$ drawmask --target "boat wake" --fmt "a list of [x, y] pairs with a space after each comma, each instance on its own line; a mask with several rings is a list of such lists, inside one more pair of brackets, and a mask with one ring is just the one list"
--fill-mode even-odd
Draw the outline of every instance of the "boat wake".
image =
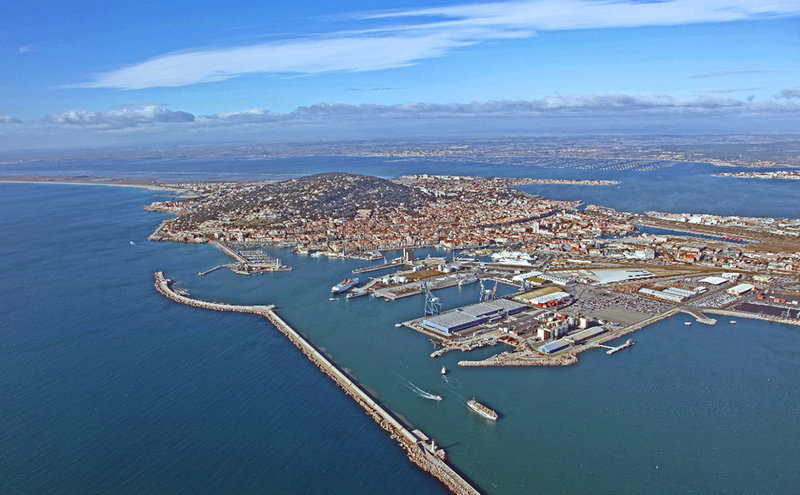
[[432, 394], [428, 392], [423, 390], [404, 378], [400, 377], [406, 386], [408, 388], [418, 396], [425, 399], [432, 400], [438, 400], [436, 401], [442, 400], [442, 397], [438, 395]]
[[448, 386], [452, 389], [460, 389], [462, 385], [459, 379], [454, 377], [449, 377], [445, 375], [442, 375], [442, 378]]

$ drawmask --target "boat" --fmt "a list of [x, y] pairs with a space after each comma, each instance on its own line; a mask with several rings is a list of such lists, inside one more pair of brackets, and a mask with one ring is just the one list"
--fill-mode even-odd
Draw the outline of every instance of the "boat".
[[439, 401], [443, 400], [441, 396], [437, 395], [432, 395], [431, 398], [433, 400]]
[[441, 370], [441, 375], [446, 375], [447, 371], [445, 367], [443, 366]]
[[482, 404], [477, 402], [474, 398], [467, 402], [467, 404], [473, 411], [490, 420], [495, 421], [497, 420], [498, 416], [496, 412]]
[[738, 322], [735, 320], [730, 320], [729, 324], [730, 323], [731, 324], [735, 324]]
[[478, 280], [477, 276], [473, 273], [471, 276], [463, 278], [458, 281], [458, 286], [464, 286], [478, 282]]
[[350, 299], [359, 297], [367, 295], [369, 293], [365, 290], [355, 290], [350, 292], [346, 295], [346, 299]]
[[349, 290], [357, 285], [360, 279], [356, 278], [351, 279], [347, 278], [335, 285], [331, 289], [332, 294], [338, 294]]
[[683, 323], [685, 324], [683, 325], [690, 326], [692, 325], [692, 323], [688, 321]]

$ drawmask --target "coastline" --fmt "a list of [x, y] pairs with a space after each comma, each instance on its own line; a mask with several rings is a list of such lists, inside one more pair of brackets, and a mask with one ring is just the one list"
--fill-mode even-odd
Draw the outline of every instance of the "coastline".
[[51, 178], [40, 176], [22, 176], [18, 179], [10, 176], [0, 176], [0, 183], [19, 184], [44, 184], [67, 185], [94, 186], [128, 187], [145, 189], [152, 191], [168, 191], [183, 194], [183, 189], [176, 187], [170, 187], [163, 184], [147, 181], [141, 181], [113, 178], [106, 178], [96, 181], [85, 179], [74, 179], [60, 176]]

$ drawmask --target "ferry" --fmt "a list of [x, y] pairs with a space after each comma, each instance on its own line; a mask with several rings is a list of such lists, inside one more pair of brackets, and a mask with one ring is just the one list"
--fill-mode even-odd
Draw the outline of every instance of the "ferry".
[[496, 412], [482, 404], [477, 402], [474, 398], [467, 402], [467, 405], [474, 411], [484, 417], [493, 421], [497, 421], [498, 417]]
[[349, 279], [351, 278], [347, 278], [342, 281], [331, 288], [331, 292], [334, 294], [338, 294], [346, 291], [354, 287], [358, 284], [359, 280], [358, 278]]

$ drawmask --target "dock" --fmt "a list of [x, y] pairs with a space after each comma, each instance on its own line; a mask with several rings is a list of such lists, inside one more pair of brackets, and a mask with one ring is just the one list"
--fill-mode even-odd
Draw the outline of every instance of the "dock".
[[695, 317], [697, 322], [709, 325], [714, 325], [718, 322], [716, 319], [708, 317], [702, 313], [699, 309], [695, 308], [687, 308], [685, 309], [680, 309], [680, 311]]
[[155, 287], [158, 292], [173, 301], [195, 307], [219, 311], [249, 313], [265, 317], [280, 332], [284, 335], [314, 364], [318, 367], [352, 398], [374, 419], [377, 424], [391, 435], [406, 452], [408, 457], [413, 463], [439, 480], [455, 495], [477, 495], [481, 493], [446, 462], [446, 453], [418, 429], [413, 431], [358, 384], [342, 369], [331, 361], [313, 344], [276, 314], [274, 305], [234, 305], [195, 299], [177, 293], [172, 287], [172, 281], [159, 271], [155, 273]]
[[234, 273], [242, 275], [249, 275], [255, 273], [287, 271], [291, 271], [293, 267], [282, 264], [281, 260], [276, 258], [271, 257], [260, 250], [241, 252], [218, 241], [210, 241], [211, 244], [217, 247], [226, 254], [235, 260], [235, 263], [217, 266], [207, 271], [197, 274], [200, 276], [210, 273], [217, 269], [224, 267], [228, 268]]
[[404, 262], [395, 262], [391, 263], [387, 263], [379, 265], [376, 265], [359, 268], [352, 270], [353, 274], [367, 273], [368, 272], [391, 268], [404, 266]]
[[229, 268], [233, 265], [231, 264], [222, 264], [202, 272], [200, 272], [196, 275], [200, 276], [204, 276], [213, 272], [219, 269], [225, 268]]

